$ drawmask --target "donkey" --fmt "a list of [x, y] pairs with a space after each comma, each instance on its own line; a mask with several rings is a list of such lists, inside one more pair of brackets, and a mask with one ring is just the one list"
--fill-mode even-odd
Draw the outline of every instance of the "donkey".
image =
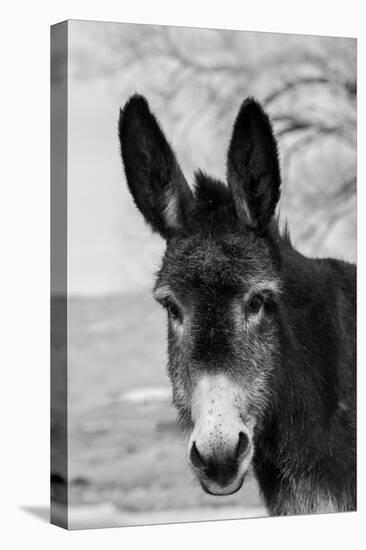
[[204, 491], [214, 495], [229, 495], [239, 490], [250, 467], [254, 470], [269, 513], [279, 515], [356, 510], [356, 466], [355, 265], [333, 259], [308, 259], [294, 249], [287, 230], [280, 231], [275, 211], [280, 195], [281, 180], [276, 140], [269, 119], [256, 99], [248, 98], [242, 104], [234, 124], [227, 156], [227, 185], [198, 170], [192, 191], [187, 183], [170, 145], [144, 97], [134, 94], [119, 113], [119, 136], [126, 179], [134, 201], [148, 224], [166, 240], [166, 249], [154, 289], [154, 297], [168, 312], [168, 370], [180, 421], [189, 435], [188, 460]]

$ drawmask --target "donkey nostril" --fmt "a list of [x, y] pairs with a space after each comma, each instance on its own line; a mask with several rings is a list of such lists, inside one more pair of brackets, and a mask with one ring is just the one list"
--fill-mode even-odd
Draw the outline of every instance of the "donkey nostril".
[[249, 439], [247, 435], [245, 433], [241, 432], [239, 434], [239, 439], [236, 451], [236, 458], [240, 458], [246, 451], [248, 447], [249, 443]]
[[202, 468], [202, 466], [205, 466], [204, 460], [198, 451], [195, 441], [193, 443], [190, 454], [190, 459], [193, 465], [198, 468]]

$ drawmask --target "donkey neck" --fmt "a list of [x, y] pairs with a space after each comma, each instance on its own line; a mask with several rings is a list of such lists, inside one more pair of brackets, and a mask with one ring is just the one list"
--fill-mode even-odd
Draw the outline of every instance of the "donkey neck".
[[[342, 291], [342, 285], [334, 269], [334, 260], [310, 260], [293, 251], [287, 251], [282, 266], [285, 291], [279, 313], [279, 331], [280, 353], [273, 377], [271, 408], [258, 432], [255, 468], [260, 485], [272, 513], [303, 513], [338, 510], [350, 505], [344, 501], [347, 490], [342, 490], [351, 484], [349, 473], [353, 466], [344, 460], [345, 451], [340, 444], [339, 431], [350, 445], [354, 442], [354, 428], [349, 421], [353, 390], [349, 382], [345, 386], [345, 380], [351, 378], [344, 373], [354, 361], [347, 351], [348, 344], [347, 331], [341, 323], [347, 312], [347, 298]], [[333, 463], [334, 467], [324, 469], [324, 465]], [[334, 491], [335, 485], [339, 488], [337, 496]], [[340, 269], [342, 265], [337, 264], [335, 268]]]

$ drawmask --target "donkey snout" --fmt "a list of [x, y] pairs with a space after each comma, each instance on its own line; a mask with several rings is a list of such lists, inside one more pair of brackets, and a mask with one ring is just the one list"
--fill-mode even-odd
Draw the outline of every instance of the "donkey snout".
[[237, 441], [225, 444], [220, 435], [219, 443], [217, 448], [211, 443], [204, 445], [202, 450], [198, 451], [197, 442], [193, 441], [190, 452], [190, 459], [193, 465], [197, 468], [206, 468], [211, 461], [222, 462], [234, 460], [235, 461], [240, 461], [240, 458], [244, 456], [249, 445], [249, 440], [248, 435], [240, 431]]
[[188, 447], [189, 461], [203, 488], [208, 493], [220, 495], [231, 494], [240, 488], [253, 455], [252, 426], [243, 422], [242, 411], [245, 407], [244, 398], [234, 381], [223, 374], [210, 375], [206, 374], [199, 379], [192, 396], [192, 412], [193, 428]]
[[251, 445], [248, 434], [241, 430], [235, 437], [225, 439], [222, 434], [212, 437], [207, 440], [191, 440], [189, 451], [189, 460], [204, 490], [209, 493], [226, 495], [235, 492], [241, 487], [246, 469], [245, 464]]

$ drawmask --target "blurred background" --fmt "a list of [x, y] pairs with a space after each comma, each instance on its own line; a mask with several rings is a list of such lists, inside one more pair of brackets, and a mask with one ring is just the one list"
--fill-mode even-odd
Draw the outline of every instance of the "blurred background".
[[[228, 498], [205, 496], [187, 467], [184, 440], [175, 421], [166, 369], [165, 315], [150, 297], [154, 278], [165, 244], [146, 227], [127, 190], [120, 158], [117, 128], [119, 109], [135, 91], [145, 95], [175, 150], [188, 182], [192, 182], [194, 169], [201, 168], [216, 177], [224, 178], [226, 154], [234, 118], [243, 99], [250, 94], [260, 100], [272, 119], [279, 144], [283, 181], [280, 222], [288, 222], [293, 243], [302, 253], [312, 256], [331, 256], [356, 262], [356, 43], [355, 39], [74, 21], [69, 24], [68, 157], [68, 429], [70, 526], [83, 527], [258, 516], [266, 513], [253, 477], [249, 479], [239, 493]], [[57, 87], [57, 68], [54, 83]]]

